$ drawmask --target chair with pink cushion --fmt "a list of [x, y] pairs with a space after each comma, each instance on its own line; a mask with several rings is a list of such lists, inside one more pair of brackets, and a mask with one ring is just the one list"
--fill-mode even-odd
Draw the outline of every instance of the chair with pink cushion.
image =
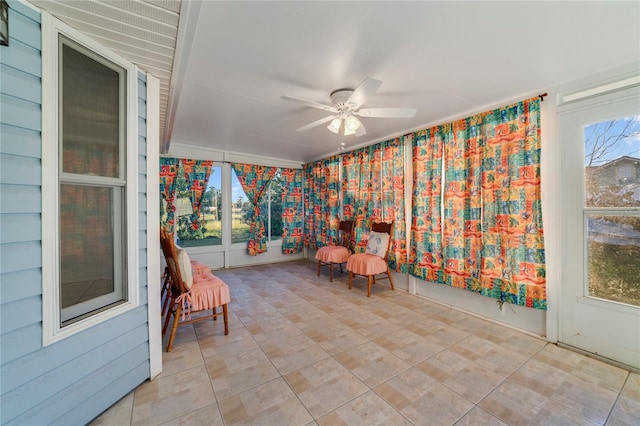
[[322, 266], [328, 266], [330, 269], [330, 282], [333, 282], [333, 275], [334, 265], [338, 264], [342, 273], [342, 264], [346, 262], [351, 255], [351, 234], [353, 226], [353, 221], [340, 221], [338, 231], [338, 245], [329, 245], [319, 248], [315, 257], [318, 261], [318, 268], [317, 275], [320, 276], [320, 271]]
[[[349, 289], [352, 289], [353, 276], [360, 276], [367, 277], [368, 292], [367, 296], [370, 297], [372, 284], [381, 279], [388, 279], [392, 290], [395, 290], [387, 260], [393, 232], [393, 222], [389, 223], [380, 222], [378, 223], [372, 223], [365, 253], [356, 253], [349, 257], [347, 264], [347, 269], [349, 272]], [[377, 278], [375, 276], [382, 276]]]
[[[173, 324], [167, 347], [167, 352], [171, 352], [178, 325], [184, 325], [208, 319], [217, 320], [217, 308], [222, 306], [222, 311], [224, 323], [224, 334], [229, 335], [228, 320], [228, 304], [230, 300], [230, 294], [228, 286], [219, 278], [210, 273], [193, 274], [192, 264], [185, 250], [177, 248], [172, 238], [161, 238], [161, 245], [170, 275], [170, 296], [169, 309], [166, 315], [162, 335], [166, 334], [170, 319], [173, 316]], [[192, 316], [192, 314], [209, 310], [213, 310], [211, 315]]]

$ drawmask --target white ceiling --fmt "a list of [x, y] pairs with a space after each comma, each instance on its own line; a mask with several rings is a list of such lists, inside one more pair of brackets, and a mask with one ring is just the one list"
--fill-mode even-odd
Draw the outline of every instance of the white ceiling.
[[[144, 17], [157, 22], [161, 29], [173, 26], [178, 20], [176, 57], [171, 76], [157, 67], [162, 87], [169, 87], [163, 151], [172, 143], [302, 162], [336, 153], [341, 140], [322, 125], [302, 133], [294, 130], [328, 114], [323, 111], [284, 101], [279, 97], [287, 95], [327, 104], [331, 90], [356, 87], [366, 76], [382, 80], [382, 87], [363, 107], [414, 107], [419, 111], [413, 119], [362, 118], [368, 133], [363, 137], [344, 136], [348, 148], [372, 143], [481, 110], [486, 107], [544, 91], [559, 84], [640, 61], [640, 1], [537, 2], [461, 2], [455, 1], [391, 2], [299, 2], [183, 1], [180, 17], [174, 8], [178, 1], [101, 1], [113, 8], [122, 4], [151, 6], [156, 13], [169, 11], [175, 20], [159, 23], [161, 17]], [[154, 74], [153, 61], [166, 62], [166, 55], [149, 48], [149, 55], [129, 53], [122, 43], [116, 51]], [[80, 9], [96, 1], [65, 1]], [[84, 31], [91, 29], [80, 16], [75, 26]], [[122, 21], [105, 9], [113, 25]], [[108, 37], [97, 40], [114, 49]], [[62, 2], [32, 1], [36, 5], [48, 4]], [[114, 35], [127, 29], [117, 25]]]

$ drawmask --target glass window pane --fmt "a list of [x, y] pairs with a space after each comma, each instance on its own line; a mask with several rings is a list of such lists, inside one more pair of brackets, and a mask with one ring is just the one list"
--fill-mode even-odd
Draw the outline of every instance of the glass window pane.
[[623, 118], [596, 123], [585, 127], [584, 132], [585, 154], [585, 198], [587, 207], [640, 207], [640, 116], [632, 116]]
[[270, 229], [271, 241], [282, 239], [282, 228], [283, 224], [282, 219], [283, 208], [282, 199], [282, 195], [284, 187], [284, 183], [279, 170], [270, 183], [270, 199], [271, 227]]
[[62, 89], [61, 135], [63, 143], [62, 157], [62, 170], [66, 173], [85, 174], [120, 178], [120, 161], [119, 150], [121, 134], [121, 119], [125, 112], [121, 111], [120, 104], [124, 95], [121, 91], [120, 80], [125, 71], [112, 69], [67, 45], [62, 44]]
[[116, 206], [121, 204], [122, 190], [118, 188], [111, 188], [61, 184], [60, 189], [60, 243], [61, 267], [60, 271], [61, 293], [61, 307], [66, 308], [93, 299], [116, 292], [118, 300], [122, 300], [122, 281], [114, 276], [116, 254], [113, 244], [118, 240], [115, 231], [120, 227], [118, 218], [114, 217], [114, 211], [118, 211]]
[[[222, 245], [222, 214], [221, 207], [222, 203], [221, 166], [213, 166], [204, 196], [201, 203], [200, 228], [195, 230], [191, 227], [192, 207], [182, 164], [180, 163], [176, 183], [175, 207], [176, 206], [175, 218], [177, 225], [177, 235], [179, 244], [185, 247]], [[166, 214], [166, 203], [163, 199], [162, 214]]]
[[593, 215], [587, 217], [587, 231], [589, 296], [640, 306], [640, 216], [599, 216]]
[[232, 238], [231, 237], [232, 243], [248, 242], [249, 234], [249, 228], [253, 215], [253, 209], [237, 177], [236, 173], [232, 170]]

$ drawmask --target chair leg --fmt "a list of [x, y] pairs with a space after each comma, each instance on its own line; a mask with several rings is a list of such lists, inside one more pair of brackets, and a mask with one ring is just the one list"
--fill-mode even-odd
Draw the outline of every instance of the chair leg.
[[321, 262], [322, 261], [318, 260], [317, 275], [318, 276], [320, 276]]
[[228, 321], [228, 313], [227, 304], [225, 304], [222, 306], [223, 310], [223, 315], [225, 331], [225, 335], [227, 335], [229, 334]]
[[171, 352], [173, 344], [178, 325], [181, 312], [182, 308], [182, 304], [180, 303], [179, 303], [175, 312], [174, 313], [174, 321], [171, 332], [167, 348], [167, 352]]
[[173, 295], [169, 295], [170, 299], [171, 299], [169, 303], [168, 310], [167, 310], [164, 324], [162, 332], [162, 335], [165, 335], [168, 327], [169, 321], [171, 317], [172, 313], [175, 308], [175, 299]]
[[368, 275], [367, 277], [368, 281], [368, 292], [367, 297], [370, 297], [371, 291], [372, 279], [372, 275]]
[[391, 275], [391, 270], [390, 272], [389, 267], [387, 267], [387, 272], [389, 280], [391, 287], [392, 290], [394, 290], [394, 286], [393, 281]]
[[349, 273], [349, 287], [350, 291], [352, 288], [352, 284], [353, 274], [350, 270]]
[[333, 272], [334, 264], [332, 261], [329, 266], [330, 266], [330, 282], [334, 281], [333, 280]]

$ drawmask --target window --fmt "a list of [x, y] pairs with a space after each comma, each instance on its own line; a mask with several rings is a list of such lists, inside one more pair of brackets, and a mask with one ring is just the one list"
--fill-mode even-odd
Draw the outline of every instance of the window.
[[[175, 219], [177, 226], [177, 235], [179, 244], [186, 247], [222, 245], [222, 193], [221, 178], [222, 172], [220, 166], [213, 166], [201, 205], [200, 220], [201, 225], [196, 231], [191, 227], [192, 207], [182, 164], [180, 163], [177, 176], [175, 201], [176, 205]], [[163, 208], [167, 203], [163, 201]]]
[[120, 58], [114, 56], [68, 27], [50, 17], [43, 17], [43, 63], [52, 63], [43, 72], [43, 92], [52, 95], [43, 99], [43, 121], [48, 127], [43, 127], [43, 324], [45, 345], [137, 306], [138, 299], [136, 150], [137, 100], [135, 68]]
[[[284, 181], [279, 170], [278, 170], [265, 190], [260, 207], [261, 214], [265, 219], [265, 235], [268, 241], [275, 241], [282, 238], [282, 193], [284, 189]], [[232, 243], [238, 243], [247, 242], [249, 238], [249, 229], [251, 221], [253, 217], [253, 208], [238, 179], [236, 173], [232, 169]]]
[[593, 123], [584, 127], [583, 131], [585, 159], [584, 171], [585, 185], [585, 201], [584, 212], [586, 224], [588, 292], [589, 296], [640, 306], [640, 290], [637, 285], [640, 274], [640, 221], [640, 176], [640, 116], [630, 116]]

